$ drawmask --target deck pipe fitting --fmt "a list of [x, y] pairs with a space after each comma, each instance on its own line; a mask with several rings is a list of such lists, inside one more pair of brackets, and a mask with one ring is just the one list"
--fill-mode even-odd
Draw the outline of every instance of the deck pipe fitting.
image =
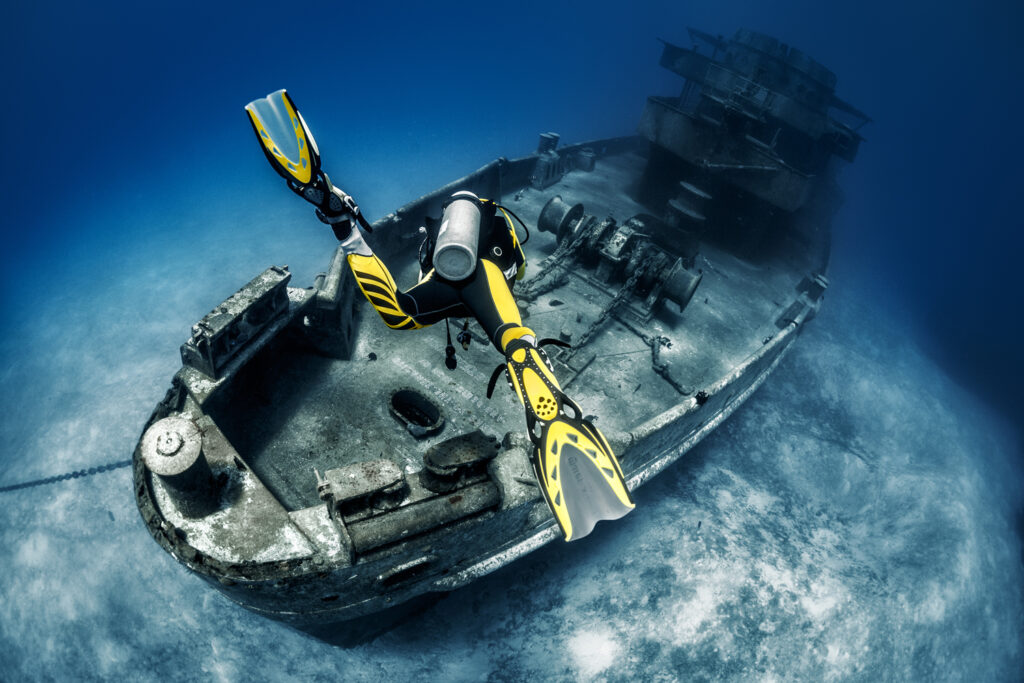
[[550, 152], [554, 152], [558, 145], [560, 137], [557, 133], [550, 132], [540, 134], [538, 143], [537, 154], [544, 154]]

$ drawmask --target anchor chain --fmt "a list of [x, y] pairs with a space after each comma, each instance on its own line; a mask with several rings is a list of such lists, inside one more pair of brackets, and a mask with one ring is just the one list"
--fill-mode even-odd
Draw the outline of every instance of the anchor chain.
[[573, 356], [577, 350], [584, 347], [590, 339], [600, 328], [621, 304], [631, 296], [641, 278], [648, 268], [646, 260], [639, 259], [641, 264], [633, 272], [626, 282], [604, 308], [600, 314], [582, 335], [578, 341], [574, 343], [572, 348], [564, 351], [560, 356], [563, 362], [568, 362]]
[[132, 462], [131, 459], [104, 465], [78, 470], [60, 475], [48, 477], [43, 479], [36, 480], [0, 487], [0, 493], [9, 492], [22, 489], [51, 484], [70, 479], [92, 476], [100, 473], [131, 466]]
[[[536, 277], [528, 281], [517, 295], [518, 299], [531, 301], [560, 285], [563, 281], [574, 256], [585, 243], [593, 228], [589, 227], [579, 231], [571, 241], [564, 242], [557, 247], [555, 251], [539, 264], [539, 271]], [[550, 263], [551, 267], [545, 267]]]

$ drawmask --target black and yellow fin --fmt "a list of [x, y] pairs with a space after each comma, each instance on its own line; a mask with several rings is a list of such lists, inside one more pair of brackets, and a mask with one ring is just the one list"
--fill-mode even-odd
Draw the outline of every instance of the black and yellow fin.
[[543, 494], [567, 541], [579, 539], [590, 533], [598, 521], [619, 519], [634, 508], [621, 468], [608, 442], [593, 423], [585, 419], [579, 406], [562, 392], [544, 352], [523, 339], [515, 339], [506, 348], [506, 369], [509, 382], [526, 409], [528, 433], [534, 445], [532, 464]]
[[245, 108], [255, 133], [269, 162], [278, 174], [299, 187], [315, 184], [320, 172], [320, 156], [315, 140], [293, 101], [286, 91], [282, 89], [249, 103]]

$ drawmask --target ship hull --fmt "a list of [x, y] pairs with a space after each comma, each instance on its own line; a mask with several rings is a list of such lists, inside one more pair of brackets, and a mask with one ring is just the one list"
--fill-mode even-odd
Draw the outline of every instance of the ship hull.
[[[148, 529], [161, 547], [234, 601], [254, 612], [304, 628], [355, 620], [387, 610], [426, 595], [448, 592], [465, 585], [561, 537], [553, 518], [537, 497], [511, 505], [486, 506], [483, 512], [424, 533], [415, 548], [390, 543], [367, 552], [355, 562], [332, 563], [324, 552], [270, 561], [226, 561], [191, 544], [186, 533], [163, 513], [152, 475], [141, 458], [141, 442], [135, 458], [136, 498]], [[811, 261], [800, 259], [801, 268], [788, 273], [790, 299], [770, 305], [783, 319], [768, 319], [750, 327], [758, 334], [749, 354], [728, 362], [726, 373], [698, 384], [672, 404], [659, 404], [648, 419], [608, 433], [620, 456], [630, 490], [637, 488], [681, 457], [737, 409], [768, 376], [820, 305], [820, 292], [808, 292], [805, 280], [815, 269]], [[498, 160], [425, 196], [375, 223], [375, 234], [390, 235], [401, 244], [424, 212], [455, 190], [468, 187], [501, 199], [513, 209], [530, 215], [512, 199], [518, 192], [568, 193], [575, 185], [572, 172], [543, 192], [529, 189], [530, 170], [537, 160], [529, 156], [515, 161]], [[187, 366], [177, 375], [167, 398], [155, 409], [147, 427], [191, 402], [211, 406], [233, 380], [229, 374], [217, 389]], [[273, 336], [280, 336], [316, 304], [306, 290], [291, 291], [288, 310], [241, 365], [250, 364], [259, 354], [273, 352]], [[597, 159], [598, 168], [624, 154], [642, 159], [643, 142], [627, 138], [592, 142], [578, 147], [604, 151]], [[425, 371], [410, 367], [430, 393], [432, 381]], [[225, 444], [234, 462], [249, 457]], [[204, 426], [207, 436], [215, 427], [215, 420]], [[359, 325], [378, 325], [377, 321], [366, 318]], [[528, 317], [526, 323], [544, 329]]]

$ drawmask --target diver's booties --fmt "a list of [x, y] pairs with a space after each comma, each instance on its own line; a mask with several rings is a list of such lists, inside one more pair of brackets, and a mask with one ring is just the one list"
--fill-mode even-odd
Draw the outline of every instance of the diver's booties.
[[288, 182], [289, 187], [298, 195], [315, 206], [315, 211], [319, 220], [331, 226], [338, 240], [345, 241], [350, 235], [359, 215], [359, 209], [352, 197], [332, 184], [326, 173], [319, 171], [313, 182], [303, 185], [293, 181]]
[[505, 349], [507, 377], [509, 383], [526, 409], [528, 430], [531, 438], [535, 443], [541, 438], [539, 427], [557, 417], [561, 410], [565, 397], [562, 393], [550, 363], [544, 351], [536, 346], [531, 335], [525, 335], [509, 342]]

